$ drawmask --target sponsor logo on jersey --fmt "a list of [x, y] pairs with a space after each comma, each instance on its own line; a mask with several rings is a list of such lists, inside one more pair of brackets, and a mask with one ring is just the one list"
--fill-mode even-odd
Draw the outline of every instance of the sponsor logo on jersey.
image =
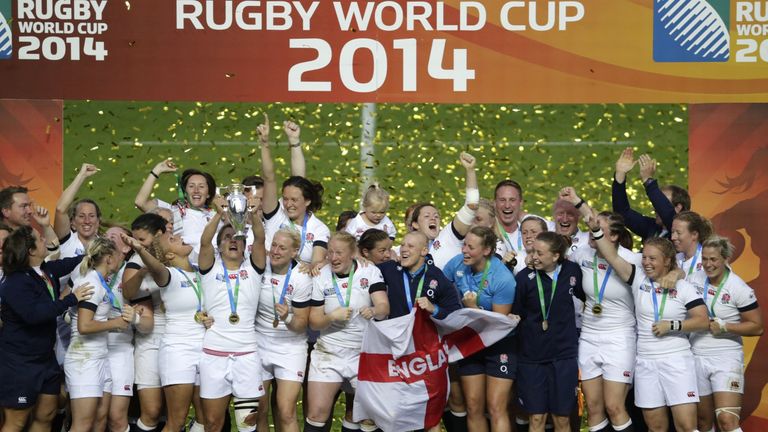
[[624, 371], [623, 372], [623, 376], [628, 378], [631, 377], [631, 372], [626, 370]]
[[732, 391], [737, 391], [740, 389], [740, 385], [741, 386], [739, 381], [734, 380], [730, 382], [730, 387]]
[[730, 55], [730, 0], [654, 0], [653, 38], [653, 57], [655, 62], [728, 62]]
[[461, 278], [464, 277], [464, 271], [460, 270], [456, 271], [456, 276], [457, 278]]
[[693, 391], [689, 391], [687, 394], [688, 397], [690, 398], [694, 398], [696, 397], [696, 393]]
[[26, 404], [27, 402], [27, 397], [23, 396], [21, 396], [17, 398], [17, 403], [22, 404]]
[[571, 276], [569, 282], [571, 287], [575, 287], [576, 285], [577, 280], [575, 276]]
[[126, 384], [123, 389], [125, 390], [123, 391], [129, 391], [131, 390], [131, 386]]

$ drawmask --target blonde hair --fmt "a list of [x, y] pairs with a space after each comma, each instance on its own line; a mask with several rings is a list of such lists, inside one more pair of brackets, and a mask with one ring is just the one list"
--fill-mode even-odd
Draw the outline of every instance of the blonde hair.
[[354, 253], [357, 249], [357, 241], [354, 236], [346, 232], [336, 232], [330, 236], [329, 242], [335, 240], [345, 243], [349, 249]]
[[716, 249], [721, 256], [727, 261], [732, 257], [735, 249], [733, 245], [727, 237], [723, 237], [715, 234], [716, 235], [711, 235], [708, 239], [703, 242], [702, 247], [705, 248], [712, 248]]
[[480, 198], [479, 203], [478, 202], [479, 207], [487, 210], [489, 214], [492, 219], [496, 217], [496, 214], [495, 207], [494, 203], [489, 200], [484, 198]]
[[[295, 229], [285, 228], [281, 228], [274, 234], [273, 238], [280, 234], [288, 237], [291, 241], [293, 248], [298, 249], [301, 245], [301, 235], [299, 231]], [[298, 252], [301, 253], [301, 251]]]
[[113, 241], [105, 237], [96, 237], [91, 241], [86, 254], [81, 263], [79, 270], [80, 275], [83, 276], [90, 270], [102, 262], [107, 257], [117, 251], [117, 247]]
[[380, 187], [378, 183], [372, 183], [365, 192], [362, 199], [362, 206], [363, 210], [364, 210], [376, 204], [383, 204], [387, 209], [389, 206], [389, 193], [384, 189]]

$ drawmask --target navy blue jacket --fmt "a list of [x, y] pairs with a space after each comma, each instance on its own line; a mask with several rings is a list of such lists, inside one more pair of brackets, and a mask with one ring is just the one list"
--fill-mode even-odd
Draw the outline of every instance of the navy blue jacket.
[[77, 300], [74, 294], [70, 294], [59, 301], [60, 289], [59, 278], [70, 274], [81, 262], [82, 256], [42, 263], [41, 270], [51, 279], [56, 300], [52, 300], [51, 296], [42, 277], [31, 268], [6, 274], [0, 286], [0, 296], [3, 300], [1, 314], [3, 325], [0, 329], [0, 353], [35, 358], [45, 358], [52, 356], [56, 338], [57, 319], [67, 308], [77, 305]]
[[[652, 204], [657, 215], [659, 215], [664, 226], [660, 226], [656, 223], [656, 219], [648, 216], [644, 216], [630, 207], [626, 191], [626, 182], [622, 183], [618, 183], [614, 178], [612, 185], [612, 203], [613, 211], [619, 214], [624, 218], [627, 228], [644, 240], [653, 237], [663, 234], [668, 239], [671, 231], [672, 222], [676, 213], [674, 207], [660, 189], [656, 180], [652, 179], [644, 185], [646, 193]], [[666, 233], [662, 233], [665, 228]]]
[[[439, 309], [434, 316], [439, 319], [443, 319], [450, 313], [461, 308], [458, 291], [454, 285], [447, 279], [441, 270], [428, 259], [425, 279], [422, 290], [422, 296], [427, 298]], [[378, 265], [387, 287], [387, 293], [390, 306], [389, 318], [394, 318], [409, 314], [408, 305], [405, 295], [405, 287], [402, 274], [407, 271], [394, 261], [388, 261]], [[420, 272], [410, 279], [410, 298], [414, 300], [422, 272]], [[412, 304], [417, 308], [415, 299]]]
[[[513, 307], [513, 313], [522, 317], [517, 329], [519, 345], [519, 361], [529, 363], [544, 363], [578, 357], [578, 341], [573, 296], [583, 298], [582, 281], [582, 273], [579, 265], [567, 260], [562, 263], [557, 283], [557, 287], [550, 311], [547, 332], [542, 329], [543, 318], [539, 299], [535, 270], [527, 268], [517, 274], [516, 278], [517, 284], [516, 297]], [[552, 280], [545, 272], [540, 272], [545, 302], [545, 309], [549, 308], [552, 289]]]

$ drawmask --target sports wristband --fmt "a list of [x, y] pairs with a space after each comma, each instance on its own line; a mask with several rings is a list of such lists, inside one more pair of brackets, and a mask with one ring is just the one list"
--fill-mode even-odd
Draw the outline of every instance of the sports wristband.
[[289, 314], [287, 318], [284, 321], [285, 324], [288, 325], [293, 321], [294, 314]]
[[434, 317], [437, 317], [437, 315], [439, 312], [439, 306], [435, 305], [434, 306], [434, 310], [431, 315]]
[[604, 233], [601, 228], [596, 231], [592, 231], [592, 235], [594, 240], [598, 240], [604, 237]]
[[301, 144], [302, 143], [298, 142], [294, 144], [293, 143], [289, 143], [289, 146], [292, 148], [296, 148], [301, 146]]
[[468, 204], [478, 204], [480, 200], [480, 196], [479, 189], [475, 188], [467, 188], [466, 191], [465, 203]]
[[139, 314], [135, 314], [133, 320], [133, 322], [134, 326], [138, 326], [140, 323], [141, 317]]
[[671, 321], [671, 330], [674, 331], [681, 331], [682, 329], [682, 321], [678, 320], [673, 320], [675, 321]]
[[727, 331], [726, 327], [727, 323], [722, 319], [717, 317], [713, 319], [718, 324], [720, 331], [720, 333], [726, 333]]
[[580, 199], [580, 200], [576, 205], [575, 203], [575, 208], [578, 209], [584, 204], [585, 204], [585, 203], [584, 199]]
[[151, 175], [157, 179], [159, 179], [159, 177], [156, 173], [155, 174], [153, 170], [150, 170], [150, 175]]

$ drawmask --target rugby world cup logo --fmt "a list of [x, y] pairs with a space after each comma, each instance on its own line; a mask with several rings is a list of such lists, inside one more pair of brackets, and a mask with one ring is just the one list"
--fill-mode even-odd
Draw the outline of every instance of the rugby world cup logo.
[[654, 0], [653, 58], [657, 62], [727, 62], [730, 56], [730, 0]]
[[12, 35], [10, 21], [12, 19], [11, 0], [0, 0], [0, 59], [10, 59], [12, 54]]

